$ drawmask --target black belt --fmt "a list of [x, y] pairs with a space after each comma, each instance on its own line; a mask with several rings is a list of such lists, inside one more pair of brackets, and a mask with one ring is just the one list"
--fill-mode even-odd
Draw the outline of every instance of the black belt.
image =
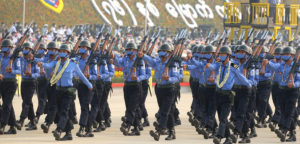
[[140, 84], [139, 82], [125, 82], [124, 84], [127, 86], [132, 86]]
[[207, 88], [215, 88], [217, 86], [215, 84], [209, 85], [205, 84], [204, 86]]
[[6, 78], [1, 80], [4, 82], [14, 82], [18, 81], [14, 78]]
[[297, 89], [299, 88], [291, 88], [287, 86], [279, 86], [279, 89], [284, 90], [288, 90]]
[[22, 82], [32, 82], [36, 80], [34, 79], [24, 79], [23, 77]]
[[234, 85], [234, 88], [237, 89], [248, 89], [248, 87], [243, 85]]
[[271, 84], [271, 80], [266, 80], [262, 81], [259, 81], [258, 85], [270, 85]]
[[157, 88], [171, 88], [176, 86], [173, 84], [167, 84], [165, 85], [157, 85]]

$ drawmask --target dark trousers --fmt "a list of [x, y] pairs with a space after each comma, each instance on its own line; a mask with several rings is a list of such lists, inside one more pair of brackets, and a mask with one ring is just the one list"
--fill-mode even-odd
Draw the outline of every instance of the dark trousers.
[[126, 113], [125, 115], [126, 119], [126, 123], [130, 125], [137, 126], [135, 122], [136, 122], [137, 116], [136, 114], [138, 106], [139, 106], [139, 101], [141, 94], [141, 83], [132, 84], [126, 84], [125, 82], [125, 85], [123, 89], [124, 93], [124, 96], [126, 108]]
[[142, 80], [142, 95], [140, 100], [140, 104], [141, 116], [142, 118], [146, 118], [148, 117], [148, 113], [146, 108], [145, 106], [145, 102], [148, 94], [149, 86], [149, 82], [148, 80], [144, 80], [143, 82]]
[[23, 102], [22, 103], [22, 111], [20, 117], [22, 119], [26, 119], [28, 117], [29, 120], [32, 121], [34, 120], [35, 116], [33, 106], [32, 99], [35, 89], [36, 85], [36, 81], [34, 80], [30, 80], [26, 79], [25, 81], [23, 78], [21, 85], [21, 94]]
[[56, 94], [56, 85], [50, 86], [49, 82], [47, 88], [48, 105], [48, 110], [47, 115], [45, 120], [47, 124], [52, 124], [57, 116], [58, 106], [59, 100]]
[[235, 128], [235, 132], [238, 132], [240, 134], [242, 133], [242, 129], [244, 125], [244, 124], [248, 119], [246, 117], [246, 113], [248, 108], [249, 100], [251, 93], [251, 89], [244, 87], [246, 88], [238, 88], [235, 90], [236, 94], [235, 98], [234, 99], [233, 111], [235, 111], [235, 118], [234, 122]]
[[296, 119], [295, 120], [296, 110], [296, 104], [298, 99], [299, 89], [297, 88], [283, 88], [285, 89], [281, 89], [281, 92], [279, 100], [280, 102], [281, 115], [279, 123], [279, 127], [285, 130], [293, 130], [293, 123], [295, 123]]
[[192, 93], [193, 100], [192, 103], [191, 107], [192, 111], [195, 111], [197, 103], [196, 97], [197, 97], [199, 85], [199, 80], [195, 79], [197, 78], [190, 77], [190, 85]]
[[78, 85], [78, 96], [81, 109], [81, 111], [79, 123], [80, 126], [87, 126], [87, 124], [89, 116], [89, 106], [91, 102], [91, 100], [93, 96], [92, 92], [91, 92], [85, 84], [81, 82], [79, 82]]
[[255, 125], [254, 117], [254, 113], [256, 108], [256, 87], [252, 87], [251, 92], [249, 99], [248, 107], [247, 109], [246, 116], [246, 120], [244, 124], [244, 126], [242, 132], [244, 134], [248, 133], [249, 129], [249, 128], [253, 128]]
[[90, 127], [93, 123], [97, 116], [100, 110], [101, 104], [101, 100], [103, 96], [104, 87], [104, 83], [101, 81], [97, 81], [95, 85], [96, 85], [96, 92], [95, 92], [91, 102], [91, 111], [89, 113], [88, 127]]
[[232, 103], [231, 98], [233, 96], [231, 92], [229, 91], [225, 91], [227, 92], [217, 90], [216, 95], [217, 100], [216, 102], [216, 106], [219, 119], [219, 128], [217, 133], [217, 137], [222, 138], [226, 137], [226, 138], [230, 136], [229, 126], [228, 123], [228, 119], [227, 119], [229, 115], [231, 108]]
[[159, 107], [159, 129], [165, 129], [163, 128], [173, 129], [175, 121], [174, 120], [174, 115], [175, 105], [174, 107], [176, 97], [175, 92], [175, 85], [174, 87], [160, 88], [156, 85], [155, 90]]
[[111, 114], [108, 102], [107, 102], [110, 90], [112, 89], [111, 85], [113, 84], [110, 82], [104, 82], [103, 88], [102, 95], [100, 102], [100, 110], [98, 112], [97, 116], [96, 121], [100, 123], [102, 121], [106, 120], [110, 118]]
[[47, 98], [47, 93], [48, 83], [49, 83], [47, 79], [40, 79], [38, 80], [37, 81], [37, 90], [38, 102], [38, 106], [36, 111], [36, 115], [39, 116], [43, 114], [44, 114], [45, 110], [46, 110]]
[[200, 96], [203, 92], [203, 99], [200, 100], [200, 105], [202, 105], [204, 109], [203, 111], [203, 115], [204, 123], [206, 127], [212, 130], [213, 129], [216, 127], [216, 121], [215, 117], [216, 111], [216, 86], [214, 85], [208, 85], [210, 86], [202, 87], [200, 85], [199, 90], [200, 90], [199, 92]]
[[10, 126], [14, 126], [16, 121], [14, 109], [12, 104], [13, 98], [15, 94], [17, 88], [17, 84], [15, 79], [14, 81], [3, 81], [1, 84], [1, 88], [2, 102], [3, 100], [2, 107], [2, 113], [0, 119], [2, 121], [0, 121], [2, 125], [6, 125], [9, 124]]
[[268, 82], [264, 82], [264, 83], [259, 82], [258, 86], [257, 87], [257, 108], [258, 114], [260, 118], [260, 121], [264, 121], [266, 117], [266, 112], [269, 102], [270, 95], [271, 89], [271, 83], [269, 80]]
[[75, 92], [74, 94], [73, 94], [68, 91], [67, 92], [67, 88], [62, 89], [57, 89], [56, 92], [57, 99], [59, 100], [58, 102], [58, 106], [59, 120], [57, 125], [57, 129], [59, 129], [63, 131], [67, 132], [71, 131], [74, 127], [73, 126], [72, 120], [69, 118], [73, 115], [71, 115], [71, 111], [70, 107], [73, 100], [74, 101]]
[[272, 118], [272, 122], [276, 123], [277, 124], [279, 123], [280, 119], [281, 112], [279, 104], [280, 91], [278, 83], [273, 83], [272, 86], [272, 97], [273, 103], [275, 107], [275, 112]]

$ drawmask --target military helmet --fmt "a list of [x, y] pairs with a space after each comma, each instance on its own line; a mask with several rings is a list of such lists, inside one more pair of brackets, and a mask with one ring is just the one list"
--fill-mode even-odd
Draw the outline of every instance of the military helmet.
[[169, 44], [163, 44], [159, 49], [158, 51], [166, 51], [171, 52], [173, 50], [171, 45]]
[[205, 47], [202, 45], [201, 45], [197, 47], [197, 53], [203, 53], [203, 51]]
[[243, 51], [249, 53], [247, 54], [251, 54], [252, 53], [251, 48], [246, 45], [242, 45], [238, 47], [237, 50], [238, 51]]
[[219, 53], [225, 53], [231, 55], [232, 53], [231, 49], [227, 46], [222, 46], [219, 51]]
[[294, 49], [292, 47], [288, 46], [284, 48], [283, 47], [282, 54], [293, 54], [294, 55], [296, 53]]
[[282, 52], [282, 48], [278, 47], [274, 50], [274, 54], [281, 54]]
[[13, 45], [12, 41], [8, 39], [4, 39], [1, 44], [2, 47], [13, 47]]
[[39, 47], [39, 48], [46, 49], [46, 48], [45, 44], [41, 43]]
[[216, 52], [216, 48], [214, 46], [210, 45], [206, 46], [203, 50], [203, 53], [215, 53]]
[[[91, 43], [91, 48], [95, 48], [94, 47], [96, 43], [94, 42]], [[96, 50], [100, 50], [100, 47], [98, 46], [97, 45]]]
[[195, 44], [194, 43], [191, 47], [192, 53], [196, 53], [197, 51], [197, 45]]
[[59, 49], [60, 50], [65, 50], [69, 52], [71, 52], [70, 46], [67, 44], [62, 44]]
[[32, 44], [31, 42], [26, 42], [21, 46], [24, 48], [28, 48], [33, 49]]
[[47, 49], [52, 48], [58, 49], [58, 47], [55, 41], [51, 41], [53, 42], [49, 42], [47, 46]]
[[129, 42], [126, 46], [126, 51], [128, 49], [132, 49], [137, 50], [137, 49], [136, 45], [132, 42]]
[[80, 42], [79, 47], [86, 47], [91, 48], [91, 47], [90, 43], [86, 40], [84, 40]]

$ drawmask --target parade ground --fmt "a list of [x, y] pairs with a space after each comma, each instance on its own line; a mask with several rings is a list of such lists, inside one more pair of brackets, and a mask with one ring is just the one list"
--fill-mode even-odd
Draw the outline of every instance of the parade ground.
[[[149, 114], [149, 119], [151, 123], [151, 127], [147, 127], [141, 132], [141, 136], [125, 136], [120, 132], [121, 118], [124, 114], [125, 110], [125, 105], [123, 95], [123, 88], [114, 88], [112, 93], [108, 100], [111, 109], [112, 117], [112, 124], [110, 129], [109, 127], [106, 131], [98, 133], [93, 133], [96, 135], [92, 138], [80, 138], [75, 135], [79, 128], [79, 125], [74, 125], [75, 127], [72, 132], [73, 141], [63, 142], [55, 141], [51, 132], [57, 127], [52, 124], [48, 134], [44, 134], [41, 129], [40, 126], [44, 120], [44, 114], [40, 119], [38, 126], [38, 130], [34, 131], [25, 131], [24, 126], [21, 131], [17, 131], [17, 135], [0, 135], [0, 144], [49, 144], [58, 143], [62, 144], [66, 143], [75, 144], [143, 144], [160, 143], [181, 144], [211, 144], [213, 143], [212, 139], [205, 140], [202, 135], [198, 135], [194, 127], [192, 127], [188, 121], [188, 116], [185, 114], [190, 110], [190, 106], [192, 101], [192, 96], [189, 87], [181, 87], [181, 97], [178, 103], [178, 107], [180, 111], [180, 116], [182, 123], [182, 125], [175, 128], [176, 130], [176, 140], [170, 141], [166, 141], [163, 139], [167, 136], [161, 136], [159, 143], [155, 141], [153, 139], [149, 134], [150, 129], [151, 130], [155, 128], [152, 125], [154, 118], [155, 113], [158, 111], [158, 107], [153, 89], [152, 92], [152, 98], [149, 93], [149, 95], [146, 102], [146, 106]], [[251, 139], [251, 144], [270, 144], [281, 143], [278, 137], [277, 138], [275, 133], [271, 132], [269, 128], [257, 129], [258, 137]], [[16, 95], [14, 99], [13, 104], [15, 109], [16, 117], [18, 120], [21, 111], [22, 101], [21, 96]], [[76, 100], [77, 117], [79, 120], [80, 112], [80, 106], [77, 98]], [[33, 100], [35, 110], [37, 106], [37, 97], [35, 94]], [[297, 137], [300, 138], [300, 130], [297, 126]], [[289, 144], [295, 144], [300, 142], [297, 142]], [[27, 119], [24, 123], [28, 123]], [[274, 104], [271, 101], [270, 104]], [[6, 130], [9, 128], [7, 126]]]

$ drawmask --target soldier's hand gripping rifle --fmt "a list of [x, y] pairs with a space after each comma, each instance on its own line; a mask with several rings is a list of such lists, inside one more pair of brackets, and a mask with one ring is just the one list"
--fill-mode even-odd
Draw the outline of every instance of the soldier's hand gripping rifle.
[[[133, 66], [131, 72], [131, 79], [133, 80], [137, 80], [136, 70], [138, 66], [138, 62], [140, 62], [141, 58], [137, 57], [136, 58], [133, 64]], [[146, 46], [146, 42], [148, 38], [148, 36], [149, 30], [148, 30], [145, 35], [142, 41], [141, 42], [141, 47], [138, 51], [137, 54], [141, 52], [144, 52], [144, 50]]]
[[11, 56], [8, 64], [5, 71], [9, 73], [12, 71], [12, 65], [15, 60], [18, 56], [20, 51], [21, 52], [23, 49], [23, 47], [22, 46], [26, 39], [28, 38], [29, 34], [28, 34], [33, 22], [32, 20], [29, 26], [28, 26], [26, 30], [23, 34], [23, 35], [18, 41], [18, 43], [15, 50], [13, 52]]
[[290, 70], [288, 80], [289, 78], [288, 85], [289, 87], [294, 86], [294, 74], [298, 71], [299, 67], [300, 63], [299, 65], [300, 55], [300, 50], [297, 50], [297, 52], [294, 59], [293, 65]]
[[82, 41], [82, 36], [83, 38], [84, 32], [86, 27], [84, 25], [81, 29], [80, 34], [80, 36], [79, 36], [77, 41], [75, 45], [73, 50], [71, 52], [70, 58], [72, 58], [76, 57], [79, 47], [80, 42]]
[[95, 57], [95, 53], [97, 49], [98, 45], [99, 46], [103, 33], [104, 27], [105, 29], [105, 24], [103, 25], [102, 26], [98, 36], [94, 46], [91, 50], [90, 56], [89, 57], [85, 65], [84, 70], [83, 72], [86, 77], [89, 78], [90, 73], [89, 72], [89, 67], [92, 62], [93, 61]]
[[154, 40], [153, 40], [151, 45], [149, 49], [147, 51], [147, 55], [149, 55], [149, 57], [152, 53], [158, 39], [161, 31], [163, 29], [159, 29], [159, 30], [155, 36], [154, 34]]
[[250, 46], [250, 47], [252, 50], [255, 45], [255, 41], [259, 38], [258, 37], [261, 32], [261, 30], [259, 30], [254, 37], [252, 42]]
[[259, 41], [259, 42], [256, 47], [255, 50], [254, 50], [252, 55], [249, 56], [251, 57], [249, 57], [247, 62], [245, 64], [243, 71], [244, 76], [246, 76], [247, 72], [247, 71], [250, 67], [250, 66], [253, 62], [257, 61], [258, 58], [260, 54], [262, 49], [267, 36], [269, 32], [270, 31], [265, 31], [262, 35]]
[[273, 54], [275, 49], [276, 44], [278, 40], [281, 35], [281, 33], [279, 32], [274, 40], [273, 42], [272, 40], [272, 44], [271, 47], [269, 51], [270, 54]]

